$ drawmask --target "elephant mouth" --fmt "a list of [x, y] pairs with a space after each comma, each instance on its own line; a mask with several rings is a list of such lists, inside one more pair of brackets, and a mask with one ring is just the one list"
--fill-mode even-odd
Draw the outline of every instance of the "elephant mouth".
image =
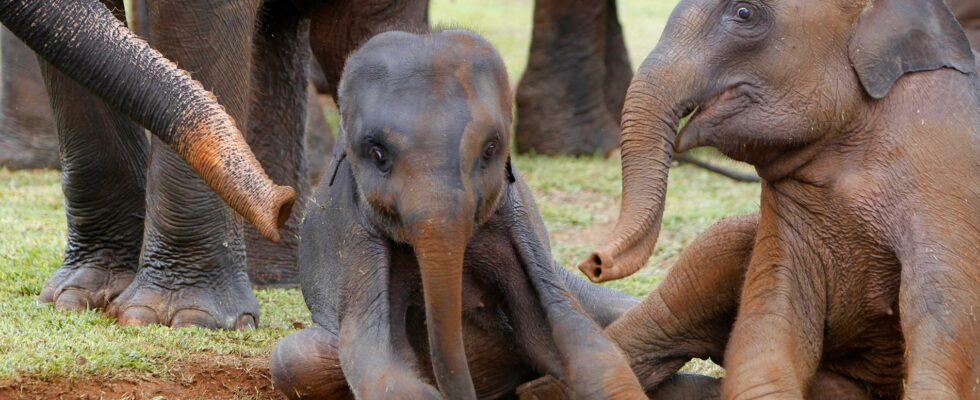
[[687, 121], [677, 134], [674, 143], [675, 151], [679, 153], [701, 146], [712, 145], [711, 138], [713, 131], [720, 127], [726, 120], [739, 114], [755, 102], [752, 84], [741, 82], [727, 87], [704, 102], [691, 105], [684, 114]]

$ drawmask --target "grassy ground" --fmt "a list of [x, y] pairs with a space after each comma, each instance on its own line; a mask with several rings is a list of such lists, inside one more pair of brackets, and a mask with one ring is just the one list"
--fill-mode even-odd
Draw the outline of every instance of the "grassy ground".
[[[65, 220], [58, 173], [54, 172], [13, 172], [0, 169], [0, 383], [45, 380], [152, 376], [156, 379], [179, 379], [180, 364], [203, 357], [236, 357], [263, 360], [277, 339], [310, 320], [298, 290], [269, 290], [256, 293], [263, 309], [258, 330], [237, 332], [151, 327], [137, 328], [121, 327], [98, 312], [62, 313], [35, 300], [45, 280], [59, 266], [65, 240]], [[515, 162], [534, 192], [551, 233], [555, 257], [567, 266], [574, 266], [616, 221], [620, 188], [620, 161], [589, 158], [551, 158], [536, 156], [517, 156]], [[734, 183], [688, 166], [673, 169], [662, 236], [649, 267], [636, 276], [610, 285], [639, 297], [649, 292], [658, 282], [684, 245], [719, 217], [755, 212], [758, 207], [758, 185]], [[432, 0], [432, 21], [437, 24], [476, 28], [500, 48], [515, 83], [524, 67], [531, 29], [532, 0]], [[653, 47], [674, 1], [620, 0], [620, 11], [634, 65]]]

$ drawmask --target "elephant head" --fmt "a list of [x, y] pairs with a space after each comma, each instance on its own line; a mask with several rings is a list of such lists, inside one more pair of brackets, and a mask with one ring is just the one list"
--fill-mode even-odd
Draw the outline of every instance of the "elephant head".
[[278, 229], [289, 215], [295, 196], [293, 189], [276, 185], [270, 180], [249, 148], [235, 122], [213, 96], [188, 74], [136, 36], [98, 0], [0, 0], [0, 22], [52, 65], [145, 127], [169, 145], [197, 171], [207, 184], [235, 210], [255, 225], [264, 236], [275, 241], [279, 239]]
[[420, 40], [413, 33], [389, 32], [374, 37], [349, 59], [340, 86], [342, 129], [335, 158], [349, 160], [357, 193], [356, 205], [368, 223], [383, 237], [412, 247], [420, 270], [428, 334], [434, 372], [439, 389], [448, 398], [474, 398], [473, 387], [464, 353], [462, 330], [462, 284], [464, 252], [476, 228], [490, 219], [499, 206], [509, 174], [509, 134], [511, 103], [504, 65], [491, 46], [473, 33], [461, 31], [443, 31]]
[[[621, 278], [637, 271], [649, 259], [657, 239], [663, 214], [669, 163], [674, 152], [710, 145], [732, 158], [753, 164], [764, 181], [778, 181], [806, 163], [825, 144], [856, 127], [904, 74], [950, 67], [964, 73], [974, 73], [974, 57], [964, 32], [943, 0], [682, 0], [671, 16], [659, 43], [643, 63], [629, 88], [622, 118], [623, 197], [620, 217], [610, 237], [578, 267], [595, 282]], [[678, 134], [679, 120], [690, 118]]]

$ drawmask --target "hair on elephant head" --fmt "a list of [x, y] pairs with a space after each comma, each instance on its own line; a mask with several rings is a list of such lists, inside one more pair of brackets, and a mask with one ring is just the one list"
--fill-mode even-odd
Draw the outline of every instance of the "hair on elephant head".
[[[882, 99], [902, 76], [915, 72], [949, 68], [964, 74], [974, 74], [974, 56], [959, 24], [943, 0], [837, 0], [816, 2], [799, 0], [683, 0], [675, 9], [658, 45], [642, 64], [628, 92], [622, 123], [623, 193], [621, 213], [613, 233], [579, 268], [595, 282], [627, 277], [643, 266], [651, 255], [659, 233], [666, 191], [669, 161], [674, 150], [682, 152], [695, 147], [712, 146], [735, 159], [753, 164], [764, 180], [778, 180], [807, 162], [821, 144], [832, 141], [862, 119], [877, 99]], [[678, 133], [678, 120], [690, 116], [688, 124]]]
[[[304, 294], [317, 326], [280, 342], [273, 358], [273, 376], [285, 391], [345, 380], [357, 398], [381, 397], [388, 386], [409, 398], [495, 398], [513, 391], [519, 384], [545, 373], [558, 377], [580, 396], [643, 395], [620, 351], [602, 335], [598, 320], [606, 322], [636, 302], [631, 298], [575, 279], [551, 260], [545, 229], [528, 190], [509, 163], [511, 96], [504, 64], [490, 43], [473, 33], [456, 29], [426, 34], [388, 32], [376, 36], [350, 57], [339, 86], [342, 129], [335, 151], [334, 170], [326, 176], [304, 220], [300, 258]], [[342, 375], [312, 367], [334, 356], [343, 368]], [[300, 348], [314, 348], [326, 356], [311, 357]], [[578, 299], [582, 296], [596, 297], [584, 302], [593, 308], [585, 310]], [[326, 389], [311, 394], [331, 396]]]

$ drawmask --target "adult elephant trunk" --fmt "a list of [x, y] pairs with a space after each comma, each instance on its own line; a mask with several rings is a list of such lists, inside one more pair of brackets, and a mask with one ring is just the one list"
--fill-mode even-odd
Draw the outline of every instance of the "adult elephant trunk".
[[621, 123], [622, 129], [621, 140], [623, 183], [620, 215], [613, 231], [601, 245], [578, 268], [594, 282], [603, 282], [628, 276], [638, 271], [651, 256], [659, 234], [663, 214], [669, 167], [674, 151], [674, 142], [679, 121], [686, 114], [693, 110], [692, 94], [698, 92], [695, 68], [690, 68], [680, 63], [663, 61], [680, 59], [668, 55], [658, 47], [641, 65], [628, 90]]
[[429, 342], [433, 369], [440, 392], [448, 399], [476, 399], [475, 392], [467, 364], [462, 333], [462, 288], [463, 260], [467, 241], [473, 228], [473, 207], [440, 208], [436, 211], [430, 210], [414, 227], [414, 248], [421, 272]]
[[199, 173], [206, 183], [234, 209], [255, 225], [262, 234], [271, 240], [278, 241], [278, 229], [289, 215], [296, 193], [290, 188], [275, 185], [265, 173], [247, 145], [235, 123], [213, 96], [188, 74], [133, 34], [98, 0], [0, 0], [0, 21], [50, 64], [88, 89], [158, 136], [179, 154]]

